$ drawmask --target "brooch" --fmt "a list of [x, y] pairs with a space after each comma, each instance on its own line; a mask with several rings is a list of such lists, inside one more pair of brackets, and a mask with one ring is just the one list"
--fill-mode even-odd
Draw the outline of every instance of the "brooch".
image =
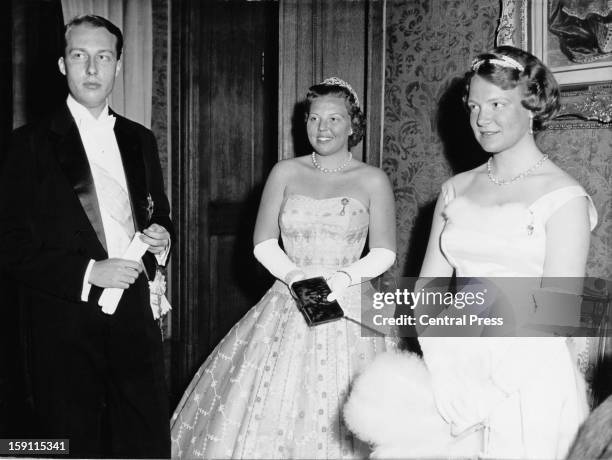
[[535, 228], [534, 223], [534, 217], [533, 212], [529, 211], [530, 213], [531, 218], [531, 222], [527, 225], [527, 234], [528, 236], [532, 236], [533, 233]]
[[343, 207], [342, 208], [339, 214], [340, 216], [344, 216], [345, 214], [345, 209], [349, 201], [347, 198], [342, 198], [341, 203]]

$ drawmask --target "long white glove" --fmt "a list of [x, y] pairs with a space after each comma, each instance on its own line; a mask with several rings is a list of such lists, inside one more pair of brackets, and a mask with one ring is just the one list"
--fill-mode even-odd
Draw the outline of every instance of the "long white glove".
[[371, 248], [367, 255], [350, 265], [334, 273], [328, 281], [331, 291], [328, 297], [328, 301], [333, 301], [340, 297], [346, 288], [353, 285], [360, 284], [363, 278], [370, 279], [380, 275], [393, 265], [396, 257], [395, 252], [385, 248]]
[[253, 253], [256, 259], [275, 277], [285, 283], [290, 287], [293, 282], [306, 278], [306, 274], [294, 264], [280, 247], [277, 239], [268, 239], [257, 244], [254, 248]]

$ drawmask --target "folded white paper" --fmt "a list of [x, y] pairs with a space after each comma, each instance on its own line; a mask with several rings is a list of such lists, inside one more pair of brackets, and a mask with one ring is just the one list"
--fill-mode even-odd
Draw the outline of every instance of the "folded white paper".
[[[105, 288], [97, 303], [102, 307], [102, 311], [107, 314], [112, 314], [115, 312], [124, 290], [119, 288]], [[140, 239], [141, 233], [137, 231], [122, 258], [138, 262], [147, 250], [149, 246]]]

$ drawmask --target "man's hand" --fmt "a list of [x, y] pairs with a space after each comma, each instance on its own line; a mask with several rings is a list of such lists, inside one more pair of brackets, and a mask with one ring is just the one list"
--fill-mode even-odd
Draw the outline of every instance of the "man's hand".
[[114, 288], [127, 289], [130, 285], [134, 283], [143, 269], [141, 263], [124, 259], [114, 258], [108, 259], [94, 262], [89, 278], [88, 282], [93, 285], [104, 288]]
[[148, 251], [154, 254], [158, 254], [163, 252], [169, 246], [170, 240], [170, 235], [168, 231], [162, 226], [158, 224], [153, 224], [147, 228], [143, 230], [143, 234], [141, 238], [142, 241], [149, 245]]

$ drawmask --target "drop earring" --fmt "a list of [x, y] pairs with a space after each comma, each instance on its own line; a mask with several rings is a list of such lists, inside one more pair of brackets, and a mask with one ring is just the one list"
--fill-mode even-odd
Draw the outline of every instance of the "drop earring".
[[533, 125], [533, 114], [530, 112], [529, 118], [530, 116], [529, 129], [529, 134], [532, 135], [534, 134]]

